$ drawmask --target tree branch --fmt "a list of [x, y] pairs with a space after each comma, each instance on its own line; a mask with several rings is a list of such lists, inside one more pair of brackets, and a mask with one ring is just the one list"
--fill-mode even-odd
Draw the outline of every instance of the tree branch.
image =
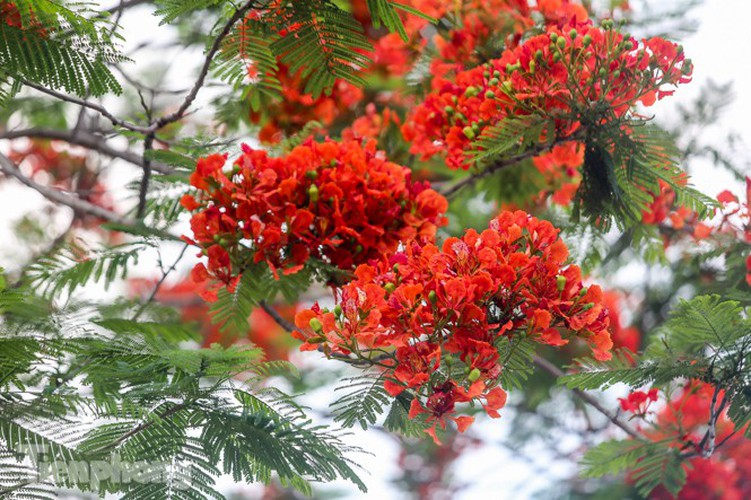
[[39, 184], [23, 175], [14, 164], [4, 155], [0, 153], [0, 171], [11, 177], [13, 177], [25, 185], [35, 190], [49, 200], [72, 208], [75, 212], [82, 213], [86, 213], [108, 221], [123, 225], [136, 225], [134, 221], [131, 221], [105, 209], [89, 202], [66, 194], [62, 191]]
[[23, 84], [38, 91], [60, 100], [81, 106], [97, 112], [112, 123], [115, 126], [121, 127], [136, 132], [146, 134], [153, 132], [156, 128], [152, 129], [153, 125], [149, 127], [145, 127], [134, 124], [116, 117], [104, 107], [98, 104], [59, 92], [42, 86], [23, 79]]
[[[120, 159], [132, 164], [143, 168], [144, 164], [143, 158], [139, 155], [126, 150], [120, 150], [111, 146], [100, 136], [84, 130], [72, 131], [57, 130], [53, 129], [32, 128], [30, 129], [11, 130], [0, 134], [0, 139], [4, 139], [11, 140], [21, 138], [33, 138], [51, 140], [57, 140], [98, 152], [106, 156], [113, 158]], [[154, 171], [166, 174], [174, 173], [174, 169], [166, 165], [152, 162], [150, 168]]]

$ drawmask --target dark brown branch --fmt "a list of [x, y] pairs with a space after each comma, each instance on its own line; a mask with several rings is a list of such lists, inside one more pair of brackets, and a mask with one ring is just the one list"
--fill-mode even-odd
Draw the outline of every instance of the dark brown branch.
[[118, 118], [101, 105], [53, 90], [44, 87], [24, 79], [23, 84], [38, 91], [60, 100], [81, 106], [95, 111], [108, 120], [115, 126], [124, 128], [136, 132], [147, 134], [156, 130], [153, 126], [147, 127], [140, 126]]
[[0, 153], [0, 170], [7, 175], [16, 179], [25, 185], [35, 190], [50, 201], [67, 206], [76, 212], [89, 214], [110, 222], [112, 222], [122, 225], [129, 225], [136, 226], [135, 222], [131, 221], [103, 208], [86, 201], [67, 194], [59, 190], [39, 184], [23, 175], [11, 161], [4, 155]]
[[[50, 140], [57, 140], [98, 152], [109, 157], [123, 160], [127, 162], [142, 168], [144, 162], [142, 156], [126, 150], [120, 150], [115, 148], [110, 145], [101, 137], [85, 130], [72, 131], [36, 128], [29, 129], [10, 130], [0, 134], [0, 139], [4, 139], [11, 140], [21, 138], [30, 138]], [[172, 168], [166, 165], [158, 163], [151, 163], [151, 170], [162, 173], [169, 174], [175, 172]]]
[[229, 34], [235, 24], [245, 17], [246, 13], [254, 6], [253, 0], [247, 2], [237, 10], [224, 26], [222, 30], [216, 38], [206, 55], [205, 60], [198, 77], [191, 90], [177, 110], [173, 113], [159, 119], [151, 125], [151, 131], [155, 131], [169, 124], [180, 120], [185, 114], [196, 98], [198, 93], [203, 86], [211, 65], [213, 59], [220, 49], [223, 41]]
[[[612, 412], [606, 408], [595, 398], [585, 392], [578, 389], [571, 389], [575, 395], [594, 408], [614, 424], [625, 432], [631, 437], [638, 440], [644, 439], [637, 431], [619, 418], [617, 414]], [[535, 364], [540, 368], [557, 378], [566, 375], [563, 371], [551, 362], [545, 359], [535, 355], [533, 359]]]
[[143, 172], [139, 192], [139, 203], [137, 208], [136, 219], [142, 219], [144, 215], [147, 203], [147, 199], [148, 189], [152, 171], [150, 159], [148, 157], [148, 152], [153, 149], [154, 134], [150, 134], [146, 136], [144, 143], [143, 166]]

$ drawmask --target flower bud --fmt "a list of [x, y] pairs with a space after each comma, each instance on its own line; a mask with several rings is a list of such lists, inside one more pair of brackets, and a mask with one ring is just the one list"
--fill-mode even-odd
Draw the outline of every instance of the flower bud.
[[449, 115], [453, 114], [455, 112], [455, 108], [454, 108], [451, 106], [447, 106], [444, 108], [444, 112]]
[[431, 303], [435, 305], [437, 301], [437, 295], [435, 291], [433, 290], [431, 290], [428, 295], [428, 298]]
[[390, 294], [394, 292], [396, 288], [396, 286], [394, 283], [390, 282], [384, 285], [384, 290], [385, 288], [386, 292]]
[[572, 29], [569, 33], [569, 37], [573, 40], [577, 37], [578, 33], [576, 29]]
[[310, 328], [315, 332], [317, 333], [321, 333], [323, 328], [323, 327], [319, 319], [314, 317], [310, 319], [309, 324]]
[[513, 90], [513, 86], [511, 82], [509, 81], [504, 81], [501, 87], [503, 91], [507, 94], [511, 94]]
[[592, 42], [592, 37], [588, 34], [584, 36], [582, 41], [584, 46], [584, 47], [588, 47]]
[[313, 203], [317, 202], [319, 198], [319, 191], [318, 187], [314, 184], [313, 184], [309, 187], [308, 192], [310, 199]]
[[565, 276], [559, 275], [556, 279], [557, 290], [558, 292], [562, 292], [563, 291], [565, 287], [567, 282], [567, 278]]
[[474, 382], [478, 380], [479, 379], [481, 375], [481, 371], [477, 368], [473, 368], [469, 373], [467, 377], [467, 378], [470, 382]]
[[529, 72], [533, 74], [535, 73], [536, 65], [535, 61], [534, 60], [530, 60], [529, 65]]
[[495, 94], [492, 90], [488, 90], [485, 94], [485, 98], [488, 99], [495, 99]]
[[334, 308], [334, 313], [336, 317], [340, 317], [342, 314], [342, 309], [341, 305], [337, 304]]
[[315, 180], [317, 177], [318, 179], [318, 172], [315, 170], [308, 170], [305, 174], [305, 175], [308, 179]]
[[463, 128], [463, 133], [467, 138], [471, 140], [475, 138], [476, 136], [475, 132], [474, 131], [471, 126], [467, 126]]
[[565, 48], [566, 44], [566, 39], [562, 37], [559, 37], [556, 41], [556, 45], [560, 48], [562, 49]]
[[489, 86], [493, 86], [493, 87], [498, 85], [499, 83], [499, 78], [495, 77], [489, 81]]

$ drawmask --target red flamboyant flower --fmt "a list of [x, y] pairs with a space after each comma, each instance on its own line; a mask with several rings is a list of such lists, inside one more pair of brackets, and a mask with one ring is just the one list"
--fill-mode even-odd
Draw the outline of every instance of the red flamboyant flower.
[[603, 301], [608, 311], [611, 336], [614, 348], [624, 348], [633, 353], [638, 353], [641, 343], [641, 333], [636, 327], [624, 327], [621, 317], [621, 309], [620, 304], [622, 299], [621, 294], [611, 291], [606, 291], [603, 295]]
[[442, 81], [412, 113], [403, 127], [405, 138], [412, 143], [411, 151], [425, 159], [437, 154], [445, 154], [449, 167], [467, 169], [471, 165], [465, 153], [472, 148], [472, 142], [488, 128], [510, 117], [539, 116], [552, 120], [555, 125], [555, 136], [560, 139], [572, 137], [581, 127], [600, 126], [625, 117], [638, 101], [647, 106], [672, 93], [667, 87], [690, 81], [691, 65], [678, 45], [656, 38], [639, 42], [620, 33], [607, 24], [602, 28], [572, 20], [568, 25], [548, 27], [545, 33], [531, 38], [518, 47], [504, 51], [502, 56], [470, 70], [458, 73], [453, 81]]
[[[568, 250], [551, 224], [518, 211], [502, 213], [490, 222], [489, 228], [480, 234], [470, 228], [462, 238], [448, 238], [440, 248], [434, 244], [413, 242], [394, 255], [359, 266], [355, 272], [356, 279], [335, 291], [337, 307], [331, 312], [316, 305], [297, 314], [295, 336], [307, 342], [300, 348], [368, 359], [387, 369], [385, 389], [395, 396], [408, 389], [416, 395], [411, 414], [428, 413], [428, 420], [443, 426], [446, 418], [453, 419], [454, 403], [480, 401], [488, 414], [496, 418], [505, 401], [505, 394], [499, 386], [499, 376], [504, 368], [496, 344], [502, 337], [526, 337], [547, 345], [562, 346], [575, 337], [591, 344], [597, 359], [609, 359], [612, 343], [608, 330], [608, 315], [599, 286], [583, 287], [580, 268], [566, 265]], [[464, 419], [457, 422], [462, 430], [470, 422]]]
[[276, 75], [282, 87], [281, 98], [263, 106], [261, 111], [251, 111], [249, 116], [252, 123], [262, 125], [258, 138], [263, 142], [271, 144], [278, 143], [285, 137], [299, 132], [308, 122], [315, 121], [320, 123], [324, 130], [342, 115], [353, 112], [364, 96], [363, 90], [343, 80], [339, 80], [334, 84], [330, 94], [322, 94], [315, 99], [310, 93], [303, 92], [307, 81], [301, 76], [302, 70], [292, 75], [286, 66], [280, 64], [280, 68]]
[[287, 275], [301, 270], [310, 259], [317, 259], [346, 271], [372, 259], [393, 253], [401, 242], [432, 240], [438, 226], [446, 224], [447, 201], [425, 183], [412, 182], [410, 169], [385, 160], [385, 153], [376, 150], [374, 142], [349, 141], [343, 142], [308, 140], [285, 156], [274, 158], [264, 151], [243, 146], [243, 154], [225, 171], [226, 155], [214, 155], [200, 159], [190, 181], [199, 193], [183, 196], [182, 205], [194, 213], [191, 220], [193, 238], [187, 240], [201, 247], [208, 257], [207, 264], [198, 264], [192, 273], [196, 282], [212, 278], [232, 287], [241, 273], [250, 265], [265, 262], [276, 276], [279, 269]]
[[619, 398], [620, 405], [622, 410], [633, 413], [636, 416], [645, 416], [652, 403], [657, 401], [658, 397], [658, 389], [653, 388], [646, 392], [638, 390], [632, 392], [625, 398]]

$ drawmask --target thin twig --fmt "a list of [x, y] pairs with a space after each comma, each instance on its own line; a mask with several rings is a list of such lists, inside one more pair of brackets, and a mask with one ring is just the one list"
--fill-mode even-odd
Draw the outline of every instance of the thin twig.
[[441, 193], [447, 198], [450, 198], [457, 194], [460, 190], [475, 183], [481, 179], [490, 175], [496, 172], [515, 165], [521, 161], [551, 150], [554, 146], [573, 141], [580, 140], [579, 136], [570, 136], [566, 138], [559, 139], [551, 143], [540, 144], [524, 152], [495, 162], [475, 173], [454, 184]]
[[140, 307], [131, 320], [136, 321], [141, 316], [148, 306], [154, 299], [166, 279], [175, 269], [184, 256], [190, 245], [185, 244], [179, 255], [170, 268], [163, 272], [161, 279], [156, 284], [149, 297]]
[[247, 2], [237, 10], [224, 26], [222, 30], [215, 39], [211, 47], [206, 55], [205, 60], [198, 77], [191, 90], [177, 110], [173, 113], [159, 119], [151, 125], [152, 131], [156, 131], [169, 124], [180, 120], [196, 98], [199, 91], [203, 86], [214, 57], [220, 51], [223, 40], [228, 36], [234, 25], [244, 17], [254, 4], [253, 0]]
[[97, 112], [102, 116], [107, 119], [115, 126], [121, 127], [132, 131], [147, 134], [156, 130], [152, 129], [153, 125], [149, 127], [140, 126], [118, 118], [101, 105], [56, 91], [26, 80], [22, 81], [24, 85], [56, 98], [60, 100], [88, 108]]

